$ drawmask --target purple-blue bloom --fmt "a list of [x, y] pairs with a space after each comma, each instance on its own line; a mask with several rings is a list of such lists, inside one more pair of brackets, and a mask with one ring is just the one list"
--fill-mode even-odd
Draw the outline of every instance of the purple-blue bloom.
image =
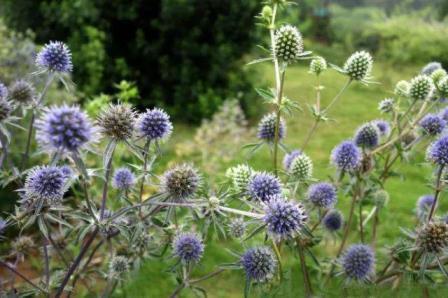
[[390, 129], [389, 121], [388, 123], [387, 121], [380, 119], [373, 121], [373, 124], [377, 127], [381, 137], [385, 137], [389, 136], [391, 130]]
[[[269, 142], [270, 142], [274, 141], [275, 137], [276, 121], [276, 115], [275, 113], [271, 113], [266, 115], [260, 120], [258, 127], [258, 131], [257, 135], [259, 139]], [[286, 126], [284, 121], [281, 117], [278, 130], [278, 134], [279, 140], [283, 139], [285, 137], [286, 133]]]
[[440, 112], [440, 116], [443, 120], [448, 121], [448, 107], [444, 109]]
[[428, 76], [432, 74], [435, 71], [442, 68], [442, 66], [440, 62], [430, 62], [424, 66], [421, 71], [421, 74], [428, 75]]
[[135, 184], [135, 176], [130, 169], [126, 168], [123, 167], [116, 170], [113, 176], [112, 181], [112, 186], [116, 189], [123, 191], [128, 190]]
[[142, 114], [140, 116], [138, 120], [137, 127], [138, 131], [140, 135], [148, 140], [155, 141], [161, 140], [169, 137], [172, 132], [173, 128], [169, 115], [163, 110], [158, 108], [154, 108], [152, 109], [148, 109]]
[[427, 218], [426, 217], [428, 213], [431, 208], [434, 201], [434, 195], [429, 194], [427, 195], [420, 196], [417, 202], [417, 216], [421, 219]]
[[279, 195], [281, 192], [281, 185], [279, 179], [273, 175], [265, 172], [260, 172], [262, 173], [257, 173], [252, 176], [248, 184], [248, 193], [252, 199], [256, 199], [260, 200], [264, 202], [268, 201], [272, 196]]
[[59, 107], [54, 106], [45, 110], [43, 115], [36, 123], [36, 137], [41, 146], [45, 149], [53, 151], [65, 151], [76, 152], [92, 141], [95, 133], [95, 130], [88, 116], [76, 106], [68, 106], [64, 105]]
[[307, 197], [315, 206], [323, 208], [329, 208], [333, 206], [337, 201], [337, 197], [336, 188], [330, 183], [323, 182], [321, 183], [317, 183], [310, 186], [308, 190]]
[[355, 145], [353, 141], [344, 141], [332, 150], [331, 156], [331, 160], [333, 164], [341, 171], [348, 171], [353, 170], [359, 167], [361, 160], [361, 152], [359, 148]]
[[342, 227], [343, 221], [343, 217], [341, 213], [337, 210], [332, 210], [327, 213], [324, 217], [322, 221], [323, 225], [328, 231], [333, 232], [337, 231]]
[[349, 279], [360, 280], [366, 280], [373, 271], [375, 262], [375, 256], [373, 250], [369, 246], [362, 244], [356, 244], [350, 246], [346, 251], [341, 259], [342, 266], [345, 273]]
[[202, 257], [204, 250], [204, 245], [202, 241], [198, 235], [194, 233], [188, 232], [190, 233], [183, 233], [177, 234], [173, 242], [173, 251], [174, 255], [180, 258], [182, 262], [187, 263], [194, 262], [198, 262]]
[[266, 247], [255, 247], [247, 250], [241, 257], [240, 262], [242, 266], [245, 271], [247, 279], [256, 281], [257, 282], [264, 282], [269, 280], [273, 278], [277, 268], [277, 262], [274, 254], [270, 248]]
[[1, 98], [6, 99], [8, 95], [8, 90], [6, 86], [1, 82], [0, 83], [0, 100]]
[[62, 42], [58, 41], [51, 41], [45, 45], [41, 51], [37, 54], [36, 61], [36, 65], [49, 71], [64, 72], [71, 72], [73, 67], [72, 65], [70, 49]]
[[446, 135], [441, 137], [435, 141], [428, 147], [427, 154], [427, 158], [431, 161], [440, 166], [447, 166], [448, 164], [448, 136]]
[[294, 150], [289, 153], [287, 153], [284, 157], [283, 162], [283, 166], [286, 171], [289, 171], [292, 163], [295, 158], [302, 154], [302, 151], [300, 150]]
[[421, 120], [419, 124], [422, 129], [423, 129], [424, 133], [433, 136], [439, 134], [443, 131], [446, 126], [446, 122], [441, 116], [433, 114], [428, 114]]
[[62, 198], [67, 189], [67, 176], [63, 172], [60, 167], [52, 166], [38, 166], [31, 169], [28, 174], [25, 181], [24, 190], [25, 199], [45, 199], [49, 203], [55, 202], [59, 202]]
[[364, 124], [359, 128], [355, 134], [354, 140], [356, 145], [363, 148], [371, 149], [377, 146], [379, 142], [379, 130], [376, 126], [371, 123], [367, 123], [365, 124]]

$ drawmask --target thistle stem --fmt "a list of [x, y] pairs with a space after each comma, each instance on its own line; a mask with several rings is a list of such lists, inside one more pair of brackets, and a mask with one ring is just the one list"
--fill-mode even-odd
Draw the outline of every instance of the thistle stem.
[[[142, 204], [143, 202], [143, 198], [144, 184], [146, 179], [148, 160], [148, 153], [150, 146], [150, 142], [149, 140], [145, 143], [143, 155], [144, 160], [143, 171], [143, 176], [140, 184], [139, 199], [139, 203]], [[139, 214], [141, 218], [142, 216], [142, 211], [140, 206], [139, 210]]]
[[0, 265], [4, 267], [15, 274], [16, 275], [20, 277], [26, 282], [34, 288], [42, 292], [42, 293], [46, 293], [48, 292], [34, 283], [29, 279], [21, 273], [14, 268], [8, 264], [0, 260]]
[[283, 268], [282, 264], [281, 255], [278, 247], [275, 241], [276, 240], [272, 240], [272, 245], [277, 258], [278, 263], [279, 267], [279, 280], [281, 281], [283, 278]]
[[306, 261], [303, 247], [301, 242], [300, 239], [297, 239], [296, 242], [298, 249], [301, 267], [304, 281], [305, 291], [305, 297], [312, 297], [313, 293], [312, 287], [309, 275], [308, 269], [306, 265]]
[[286, 71], [284, 69], [281, 73], [281, 77], [280, 86], [277, 86], [278, 90], [277, 94], [276, 113], [275, 135], [274, 136], [274, 150], [273, 154], [274, 164], [274, 172], [277, 177], [278, 175], [278, 157], [279, 137], [279, 133], [281, 118], [281, 109], [283, 89], [285, 74]]
[[441, 188], [441, 179], [444, 167], [443, 165], [438, 168], [436, 182], [434, 198], [429, 215], [427, 220], [428, 224], [431, 220], [435, 211], [438, 201], [439, 196], [442, 189]]

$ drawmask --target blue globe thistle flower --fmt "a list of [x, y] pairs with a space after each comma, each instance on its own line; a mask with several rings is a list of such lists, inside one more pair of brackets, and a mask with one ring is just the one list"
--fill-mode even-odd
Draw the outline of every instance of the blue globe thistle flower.
[[332, 184], [324, 182], [320, 182], [322, 183], [317, 183], [310, 186], [308, 190], [307, 197], [315, 206], [323, 208], [329, 208], [336, 204], [337, 200], [337, 196], [336, 189]]
[[391, 131], [389, 123], [390, 122], [380, 119], [373, 121], [373, 123], [377, 128], [381, 137], [388, 137]]
[[123, 167], [116, 170], [113, 176], [112, 181], [112, 186], [116, 189], [123, 191], [129, 190], [135, 183], [135, 176], [130, 169], [126, 168]]
[[442, 221], [430, 221], [418, 230], [417, 239], [417, 245], [426, 252], [436, 254], [443, 252], [448, 246], [448, 224]]
[[151, 109], [147, 109], [145, 113], [141, 114], [137, 122], [137, 128], [140, 135], [148, 140], [155, 141], [163, 140], [167, 138], [171, 135], [173, 128], [169, 115], [163, 110], [158, 108]]
[[294, 150], [289, 153], [287, 153], [284, 157], [283, 162], [283, 166], [286, 171], [289, 171], [292, 163], [295, 158], [302, 154], [302, 151], [300, 150]]
[[331, 160], [333, 164], [341, 171], [348, 171], [357, 169], [360, 165], [361, 161], [361, 152], [359, 148], [355, 145], [353, 141], [344, 141], [332, 150], [331, 156]]
[[281, 185], [279, 179], [273, 175], [265, 172], [255, 173], [251, 178], [248, 185], [248, 193], [251, 198], [266, 202], [273, 196], [281, 194]]
[[337, 210], [332, 210], [327, 213], [324, 217], [322, 221], [323, 226], [330, 232], [335, 232], [342, 228], [343, 221], [343, 217], [341, 213]]
[[343, 256], [341, 260], [342, 266], [345, 273], [349, 279], [358, 280], [367, 280], [373, 272], [375, 263], [375, 256], [373, 250], [369, 246], [362, 244], [356, 244], [349, 247]]
[[377, 127], [371, 123], [367, 123], [358, 128], [357, 132], [355, 134], [354, 140], [356, 145], [363, 148], [370, 149], [374, 148], [375, 147], [379, 144], [379, 131]]
[[161, 181], [162, 189], [165, 193], [169, 194], [172, 199], [180, 201], [190, 198], [196, 193], [199, 187], [200, 183], [200, 177], [197, 170], [192, 166], [188, 164], [181, 164], [174, 167], [166, 171], [163, 176]]
[[395, 104], [393, 99], [389, 98], [386, 98], [379, 103], [378, 108], [380, 112], [384, 113], [388, 113], [392, 111], [393, 111], [394, 105]]
[[62, 173], [66, 180], [67, 179], [71, 179], [73, 177], [74, 173], [71, 167], [69, 166], [61, 166], [60, 169]]
[[78, 151], [84, 147], [90, 142], [93, 141], [96, 131], [87, 115], [76, 106], [68, 106], [64, 105], [59, 107], [55, 106], [45, 110], [43, 115], [40, 119], [36, 121], [36, 137], [41, 146], [46, 150], [55, 151], [67, 151], [74, 152]]
[[202, 241], [198, 235], [194, 233], [181, 233], [176, 235], [173, 242], [173, 254], [179, 258], [183, 263], [197, 262], [201, 259], [204, 251], [204, 245]]
[[1, 98], [6, 99], [8, 95], [8, 90], [6, 86], [1, 82], [0, 83], [0, 100]]
[[258, 282], [263, 282], [271, 280], [273, 278], [277, 268], [277, 262], [274, 254], [270, 248], [266, 247], [255, 247], [247, 250], [241, 257], [240, 262], [246, 274], [246, 278]]
[[421, 71], [421, 74], [426, 75], [430, 75], [435, 71], [439, 69], [442, 69], [442, 66], [440, 62], [430, 62], [424, 66]]
[[42, 199], [46, 200], [47, 204], [58, 203], [62, 198], [68, 187], [67, 182], [67, 178], [60, 167], [50, 166], [37, 166], [30, 170], [26, 178], [24, 188], [24, 194], [25, 200]]
[[41, 51], [37, 54], [36, 61], [36, 66], [40, 67], [49, 71], [62, 72], [71, 72], [73, 68], [70, 49], [62, 42], [58, 41], [51, 41], [45, 45]]
[[420, 197], [419, 198], [417, 202], [417, 213], [418, 217], [425, 217], [425, 216], [431, 208], [434, 201], [434, 196], [430, 194], [428, 195], [424, 195]]
[[440, 166], [447, 166], [448, 164], [448, 136], [446, 135], [441, 137], [437, 140], [432, 143], [428, 148], [427, 152], [427, 156], [428, 160], [429, 160]]
[[228, 228], [230, 235], [234, 238], [239, 238], [243, 237], [246, 230], [246, 224], [243, 218], [234, 218], [236, 219], [231, 220], [228, 226]]
[[[273, 142], [275, 138], [276, 119], [276, 115], [275, 113], [271, 113], [266, 115], [260, 120], [260, 121], [258, 125], [258, 132], [257, 137], [262, 140], [268, 142]], [[279, 140], [283, 139], [285, 137], [286, 133], [286, 127], [285, 123], [283, 119], [280, 119], [280, 122], [278, 130], [278, 134]]]
[[440, 134], [444, 129], [445, 128], [447, 123], [446, 122], [443, 118], [438, 115], [432, 114], [428, 114], [421, 120], [419, 124], [425, 134], [433, 136]]
[[25, 105], [33, 102], [35, 98], [35, 90], [32, 84], [24, 80], [18, 80], [11, 86], [9, 92], [9, 96], [10, 100], [16, 103], [23, 104]]

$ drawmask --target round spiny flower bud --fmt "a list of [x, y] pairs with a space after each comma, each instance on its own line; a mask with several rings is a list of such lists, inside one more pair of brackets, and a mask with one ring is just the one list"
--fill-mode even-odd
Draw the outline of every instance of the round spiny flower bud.
[[272, 16], [273, 11], [272, 13], [272, 8], [270, 6], [266, 5], [262, 8], [261, 16], [265, 19], [268, 20], [270, 20]]
[[274, 40], [275, 46], [274, 50], [274, 54], [278, 59], [282, 60], [287, 63], [291, 63], [298, 59], [303, 51], [303, 40], [301, 35], [297, 28], [293, 26], [289, 25], [284, 25], [277, 30], [275, 34]]
[[394, 105], [394, 100], [389, 98], [387, 98], [383, 100], [379, 103], [378, 109], [383, 113], [388, 113], [393, 111]]
[[19, 80], [14, 83], [10, 88], [9, 93], [9, 98], [13, 101], [22, 104], [28, 104], [33, 102], [35, 97], [35, 90], [33, 86], [29, 83], [28, 82], [23, 80]]
[[419, 75], [411, 80], [410, 85], [409, 91], [409, 95], [412, 99], [417, 100], [424, 100], [430, 97], [433, 91], [434, 86], [433, 85], [432, 81], [428, 76], [424, 75]]
[[260, 200], [264, 202], [268, 201], [271, 197], [275, 195], [279, 195], [282, 191], [280, 181], [278, 178], [271, 174], [264, 172], [259, 173], [255, 173], [251, 178], [248, 185], [248, 193], [252, 199]]
[[135, 183], [136, 178], [132, 171], [127, 168], [120, 168], [115, 171], [115, 172], [112, 179], [112, 186], [116, 189], [123, 191], [129, 190]]
[[366, 280], [373, 273], [375, 261], [375, 257], [373, 251], [369, 246], [361, 244], [357, 244], [349, 247], [343, 256], [341, 260], [342, 266], [345, 273], [349, 279], [358, 280]]
[[11, 114], [13, 110], [13, 106], [12, 106], [11, 102], [10, 102], [4, 98], [0, 98], [0, 122], [1, 122], [7, 119]]
[[324, 71], [327, 69], [327, 64], [326, 60], [322, 57], [319, 56], [311, 60], [310, 65], [310, 73], [317, 75], [319, 75]]
[[391, 131], [390, 127], [389, 122], [386, 121], [381, 119], [377, 119], [379, 120], [375, 120], [372, 122], [377, 128], [381, 137], [388, 137]]
[[421, 71], [421, 74], [430, 76], [435, 71], [441, 69], [442, 69], [442, 67], [441, 63], [437, 62], [430, 62], [423, 67]]
[[24, 254], [28, 252], [35, 246], [35, 242], [34, 241], [31, 237], [27, 236], [19, 236], [12, 244], [12, 248], [14, 252]]
[[118, 104], [116, 105], [110, 105], [109, 107], [102, 111], [97, 120], [98, 125], [102, 134], [106, 136], [114, 139], [118, 141], [123, 141], [129, 139], [133, 136], [135, 121], [136, 113], [130, 105], [126, 104]]
[[417, 244], [418, 242], [419, 247], [430, 253], [439, 253], [443, 250], [448, 246], [448, 225], [444, 222], [430, 222], [425, 225], [418, 233]]
[[148, 140], [160, 140], [168, 138], [172, 132], [173, 126], [171, 122], [168, 114], [163, 110], [158, 108], [149, 109], [139, 117], [137, 127], [140, 135]]
[[427, 152], [427, 156], [428, 160], [429, 160], [440, 166], [447, 166], [448, 164], [448, 135], [447, 137], [446, 135], [441, 137], [430, 145], [428, 148]]
[[230, 232], [231, 237], [236, 238], [240, 238], [244, 236], [246, 229], [246, 224], [242, 218], [236, 218], [231, 220], [228, 226], [229, 234]]
[[243, 164], [235, 166], [229, 169], [228, 176], [232, 181], [234, 187], [236, 191], [240, 192], [244, 192], [247, 188], [247, 186], [249, 182], [253, 172], [253, 169], [247, 165]]
[[2, 83], [0, 81], [0, 99], [6, 99], [8, 95], [8, 90], [6, 86]]
[[173, 251], [174, 255], [181, 259], [181, 261], [185, 263], [194, 262], [198, 262], [202, 257], [204, 250], [204, 245], [202, 241], [198, 235], [194, 233], [181, 233], [177, 234], [173, 242]]
[[356, 80], [362, 80], [367, 79], [370, 74], [372, 68], [373, 60], [371, 56], [368, 52], [364, 51], [358, 51], [351, 55], [345, 63], [344, 70], [351, 79]]
[[290, 168], [290, 173], [291, 175], [299, 180], [303, 181], [307, 180], [311, 178], [313, 174], [313, 164], [311, 158], [304, 154], [302, 154], [298, 156], [292, 161]]
[[343, 217], [341, 213], [337, 210], [332, 210], [325, 215], [322, 221], [324, 227], [330, 232], [335, 232], [339, 230], [342, 226], [343, 222]]
[[[275, 138], [276, 122], [277, 121], [275, 113], [271, 113], [266, 115], [260, 120], [258, 127], [258, 133], [257, 135], [259, 139], [269, 142], [273, 142]], [[278, 136], [279, 140], [283, 139], [285, 137], [286, 131], [286, 126], [283, 119], [281, 118], [279, 124], [278, 132]]]
[[387, 191], [383, 190], [377, 190], [373, 195], [373, 202], [377, 207], [381, 207], [380, 208], [385, 206], [389, 200], [389, 194]]
[[443, 96], [447, 96], [448, 94], [448, 76], [446, 76], [441, 79], [440, 80], [437, 85], [438, 89]]
[[71, 53], [69, 49], [63, 42], [55, 41], [56, 42], [51, 41], [51, 42], [45, 45], [41, 51], [37, 54], [36, 59], [36, 65], [49, 71], [64, 72], [71, 72], [72, 68]]
[[323, 208], [329, 208], [336, 204], [337, 200], [337, 196], [336, 189], [332, 184], [324, 182], [320, 183], [317, 183], [310, 186], [308, 190], [307, 197], [315, 206]]
[[249, 280], [253, 280], [257, 282], [264, 282], [269, 280], [273, 278], [277, 268], [277, 262], [274, 254], [270, 248], [266, 247], [255, 247], [247, 250], [241, 257], [240, 262], [244, 270], [245, 270], [246, 276]]
[[340, 171], [348, 171], [357, 169], [360, 165], [361, 161], [361, 152], [359, 148], [351, 141], [344, 141], [333, 149], [331, 155], [331, 160], [332, 164], [336, 166]]
[[411, 86], [410, 83], [404, 80], [402, 80], [398, 82], [395, 87], [394, 92], [397, 96], [407, 97], [409, 96], [410, 86]]
[[428, 114], [421, 120], [419, 124], [425, 134], [432, 136], [438, 135], [439, 134], [443, 131], [447, 124], [445, 120], [441, 117], [437, 115], [433, 114]]
[[169, 170], [164, 173], [162, 180], [162, 187], [163, 191], [169, 194], [173, 199], [178, 200], [182, 200], [190, 198], [195, 194], [199, 187], [200, 181], [200, 177], [197, 170], [189, 164], [182, 164], [176, 166]]
[[441, 79], [447, 76], [447, 72], [443, 69], [439, 69], [435, 71], [430, 76], [436, 86], [437, 86]]
[[354, 140], [356, 145], [363, 148], [370, 149], [371, 149], [377, 146], [379, 142], [379, 131], [377, 127], [371, 123], [367, 123], [358, 128], [357, 132], [355, 134]]
[[110, 262], [109, 265], [109, 272], [112, 278], [117, 278], [121, 276], [129, 271], [129, 261], [126, 257], [122, 256], [114, 256]]
[[38, 166], [33, 168], [29, 171], [25, 181], [24, 190], [26, 200], [27, 199], [45, 199], [48, 203], [46, 204], [59, 203], [67, 189], [67, 177], [62, 171], [60, 167], [52, 166]]
[[306, 224], [307, 216], [303, 205], [290, 202], [279, 196], [275, 196], [268, 201], [264, 210], [265, 214], [263, 220], [267, 226], [268, 233], [276, 240], [285, 240], [295, 236], [302, 228]]
[[286, 171], [289, 171], [293, 160], [298, 156], [303, 153], [300, 151], [302, 150], [294, 150], [289, 153], [287, 153], [284, 157], [283, 162], [283, 166]]

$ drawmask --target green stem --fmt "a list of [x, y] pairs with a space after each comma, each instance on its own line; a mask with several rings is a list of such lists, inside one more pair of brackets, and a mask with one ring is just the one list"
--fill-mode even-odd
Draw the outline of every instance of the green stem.
[[313, 293], [312, 287], [309, 275], [308, 269], [306, 265], [306, 261], [304, 251], [302, 244], [298, 238], [296, 242], [298, 249], [302, 272], [304, 281], [305, 291], [305, 297], [312, 297]]
[[281, 117], [281, 109], [283, 89], [285, 74], [286, 70], [282, 70], [281, 75], [280, 86], [278, 87], [276, 109], [276, 121], [275, 128], [273, 156], [274, 162], [274, 172], [277, 177], [278, 175], [278, 153], [279, 133]]
[[430, 212], [428, 218], [427, 222], [429, 223], [431, 220], [435, 211], [440, 193], [442, 189], [441, 188], [441, 178], [443, 173], [444, 165], [440, 166], [437, 172], [436, 184], [435, 189], [434, 200], [432, 204]]

